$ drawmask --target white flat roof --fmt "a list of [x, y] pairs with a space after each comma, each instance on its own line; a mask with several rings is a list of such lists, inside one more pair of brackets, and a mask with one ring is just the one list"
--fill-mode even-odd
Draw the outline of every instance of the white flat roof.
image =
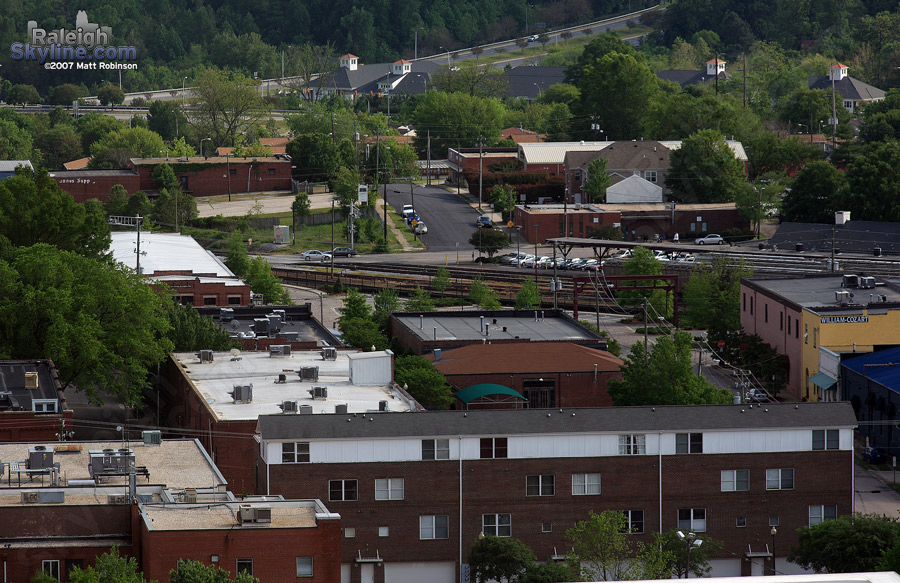
[[[201, 363], [196, 353], [173, 353], [174, 357], [198, 392], [206, 401], [212, 414], [220, 421], [256, 420], [260, 415], [278, 414], [282, 412], [279, 405], [286, 401], [297, 401], [298, 406], [311, 405], [313, 413], [334, 413], [336, 404], [347, 404], [349, 414], [377, 410], [381, 401], [386, 401], [389, 412], [410, 412], [410, 404], [407, 398], [392, 386], [353, 385], [350, 381], [350, 354], [359, 359], [364, 354], [371, 358], [385, 353], [362, 353], [348, 350], [339, 350], [335, 361], [323, 361], [319, 351], [292, 351], [291, 356], [271, 356], [266, 352], [242, 352], [239, 360], [232, 360], [231, 352], [215, 352], [213, 361]], [[231, 393], [236, 385], [253, 384], [252, 401], [248, 403], [234, 403]], [[317, 381], [300, 380], [296, 370], [310, 366], [319, 366], [319, 376]], [[315, 386], [327, 387], [327, 399], [313, 399], [309, 391]], [[286, 376], [286, 383], [277, 383], [280, 373]]]
[[[223, 262], [212, 253], [206, 250], [190, 236], [173, 233], [156, 233], [141, 231], [140, 237], [141, 267], [144, 274], [150, 275], [158, 271], [186, 271], [231, 278], [236, 278], [235, 274], [228, 269]], [[113, 231], [110, 250], [115, 260], [133, 269], [136, 265], [137, 233], [133, 231]]]
[[[764, 577], [714, 577], [704, 578], [704, 583], [745, 583], [750, 579], [759, 578], [767, 583], [900, 583], [900, 576], [895, 571], [885, 572], [843, 573], [828, 574], [774, 575], [768, 575]], [[671, 582], [671, 578], [664, 580], [654, 580], [660, 583]]]

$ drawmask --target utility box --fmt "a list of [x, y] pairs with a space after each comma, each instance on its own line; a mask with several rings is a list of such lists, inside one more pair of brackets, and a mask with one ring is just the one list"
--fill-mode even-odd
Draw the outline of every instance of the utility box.
[[275, 244], [290, 244], [290, 227], [286, 225], [274, 225], [274, 231], [273, 235]]

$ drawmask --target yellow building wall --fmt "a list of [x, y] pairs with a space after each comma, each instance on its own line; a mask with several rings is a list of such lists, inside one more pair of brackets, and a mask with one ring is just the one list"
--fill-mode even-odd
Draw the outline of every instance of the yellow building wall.
[[[801, 396], [811, 401], [817, 400], [816, 388], [807, 380], [818, 372], [819, 347], [823, 346], [836, 352], [856, 352], [862, 354], [874, 351], [874, 346], [900, 344], [900, 310], [882, 310], [863, 309], [859, 312], [849, 314], [817, 313], [807, 309], [803, 310], [801, 322]], [[833, 321], [837, 318], [863, 318], [867, 321]], [[823, 319], [829, 320], [823, 323]]]

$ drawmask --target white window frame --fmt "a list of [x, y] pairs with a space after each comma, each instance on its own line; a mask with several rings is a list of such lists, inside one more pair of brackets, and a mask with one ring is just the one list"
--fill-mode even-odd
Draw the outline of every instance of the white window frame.
[[[626, 517], [628, 532], [630, 534], [642, 534], [644, 531], [644, 510], [626, 510], [621, 513]], [[640, 520], [637, 521], [635, 515], [640, 512]], [[634, 525], [638, 523], [640, 524], [640, 529]]]
[[314, 577], [314, 557], [297, 557], [296, 561], [297, 571], [297, 577]]
[[[814, 451], [835, 450], [840, 450], [840, 433], [838, 429], [822, 429], [820, 430], [812, 430], [812, 448]], [[817, 441], [821, 441], [822, 447], [817, 447]], [[817, 439], [817, 436], [821, 436], [821, 440]]]
[[386, 478], [384, 479], [375, 479], [375, 500], [381, 501], [396, 500], [404, 500], [404, 494], [405, 482], [404, 478]]
[[354, 527], [344, 527], [344, 538], [355, 538], [356, 536], [356, 528]]
[[[694, 432], [692, 433], [677, 433], [675, 437], [676, 439], [676, 454], [696, 454], [703, 453], [703, 433]], [[695, 442], [696, 436], [699, 436], [699, 444]], [[680, 443], [678, 442], [686, 440], [686, 443]], [[697, 444], [700, 448], [696, 448]]]
[[500, 537], [512, 537], [511, 513], [496, 513], [494, 514], [482, 514], [482, 532], [486, 535], [490, 535]]
[[[354, 479], [335, 479], [333, 480], [329, 480], [328, 489], [329, 487], [329, 501], [346, 502], [353, 502], [358, 501], [359, 497], [358, 480]], [[332, 484], [337, 482], [341, 483], [341, 498], [333, 498], [332, 495], [333, 491]], [[348, 485], [353, 482], [354, 488], [354, 498], [348, 498]]]
[[[824, 505], [809, 505], [809, 521], [808, 525], [811, 526], [818, 524], [827, 520], [833, 520], [837, 518], [837, 505], [831, 504], [826, 504]], [[830, 511], [833, 510], [833, 512], [826, 512], [826, 509]], [[831, 514], [834, 516], [827, 516]]]
[[555, 495], [555, 476], [552, 474], [542, 474], [540, 475], [530, 475], [526, 476], [526, 496], [535, 497], [546, 497]]
[[[795, 487], [795, 472], [793, 468], [780, 468], [776, 469], [766, 469], [766, 490], [793, 490]], [[787, 480], [789, 480], [789, 486], [784, 485]]]
[[644, 174], [644, 179], [652, 183], [656, 183], [658, 179], [658, 176], [657, 171], [653, 170], [647, 170]]
[[[683, 530], [689, 530], [695, 532], [705, 532], [707, 525], [707, 516], [705, 508], [685, 508], [678, 509], [677, 520], [678, 529]], [[683, 512], [689, 512], [689, 518], [683, 519], [681, 517]]]
[[389, 535], [389, 527], [387, 526], [379, 526], [379, 537], [388, 537]]
[[53, 577], [59, 581], [60, 581], [60, 559], [47, 559], [42, 561], [42, 573], [51, 577]]
[[282, 464], [305, 463], [310, 463], [310, 446], [309, 442], [282, 442]]
[[33, 411], [37, 413], [58, 413], [58, 400], [54, 399], [33, 399], [32, 401]]
[[749, 470], [745, 469], [739, 470], [721, 470], [721, 492], [730, 492], [749, 491], [749, 485], [750, 481]]
[[646, 455], [646, 434], [620, 434], [618, 437], [618, 451], [619, 455]]
[[[422, 439], [422, 460], [446, 460], [450, 459], [449, 443], [449, 439]], [[427, 452], [430, 452], [430, 458], [427, 453]]]
[[601, 495], [601, 473], [579, 473], [577, 474], [572, 474], [572, 496], [591, 495]]
[[419, 540], [434, 540], [449, 539], [449, 515], [424, 515], [420, 517], [420, 527]]

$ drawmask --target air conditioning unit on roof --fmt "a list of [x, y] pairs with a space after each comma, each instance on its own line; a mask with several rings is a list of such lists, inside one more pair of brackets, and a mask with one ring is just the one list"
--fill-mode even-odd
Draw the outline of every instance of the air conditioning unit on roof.
[[323, 386], [314, 386], [309, 392], [313, 399], [327, 399], [327, 387]]
[[247, 385], [233, 385], [233, 391], [229, 393], [233, 398], [233, 403], [248, 403], [252, 402], [252, 390], [253, 386], [252, 383]]
[[161, 445], [162, 438], [161, 437], [161, 431], [157, 430], [150, 430], [146, 431], [143, 431], [142, 434], [143, 441], [145, 445]]
[[293, 400], [289, 400], [287, 401], [283, 401], [279, 406], [284, 413], [298, 413], [298, 405], [297, 401]]

